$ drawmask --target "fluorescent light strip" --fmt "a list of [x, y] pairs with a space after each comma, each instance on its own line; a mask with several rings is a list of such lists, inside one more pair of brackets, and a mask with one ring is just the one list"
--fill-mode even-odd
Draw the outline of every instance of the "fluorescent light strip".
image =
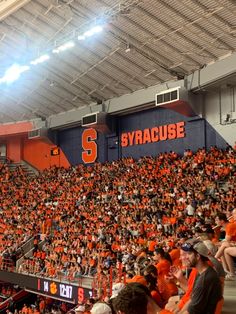
[[80, 40], [84, 40], [89, 37], [93, 36], [95, 34], [99, 33], [103, 31], [103, 27], [98, 25], [99, 26], [96, 26], [85, 32], [81, 35], [79, 35], [77, 39]]
[[53, 49], [52, 53], [55, 53], [53, 54], [57, 53], [57, 54], [61, 52], [71, 48], [75, 46], [75, 43], [73, 41], [69, 41], [71, 42], [68, 42], [54, 49]]
[[3, 83], [10, 84], [17, 80], [23, 72], [28, 71], [30, 68], [30, 66], [24, 65], [22, 66], [18, 64], [13, 64], [10, 68], [6, 70], [5, 75], [1, 78], [0, 79], [0, 83]]
[[38, 58], [30, 62], [31, 65], [36, 65], [44, 62], [50, 59], [50, 56], [48, 55], [43, 55]]
[[[0, 80], [0, 84], [4, 83], [8, 84], [12, 83], [18, 79], [23, 72], [30, 70], [30, 66], [28, 65], [24, 65], [14, 64], [8, 69], [7, 69], [4, 75]], [[103, 31], [103, 27], [100, 25], [98, 25], [78, 36], [77, 40], [85, 40], [85, 39]], [[53, 55], [54, 54], [58, 54], [68, 49], [73, 48], [76, 44], [72, 41], [70, 41], [52, 50]], [[36, 65], [40, 64], [50, 59], [50, 55], [49, 54], [45, 54], [30, 62], [30, 64], [35, 66]]]

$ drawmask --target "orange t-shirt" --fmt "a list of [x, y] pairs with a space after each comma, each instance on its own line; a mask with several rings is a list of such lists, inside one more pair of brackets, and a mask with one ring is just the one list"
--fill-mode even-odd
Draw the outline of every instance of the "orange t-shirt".
[[182, 264], [180, 258], [180, 249], [174, 248], [176, 249], [172, 249], [170, 253], [169, 253], [172, 260], [172, 264], [176, 266], [181, 266]]
[[190, 299], [194, 284], [197, 274], [198, 273], [196, 268], [193, 268], [190, 274], [188, 281], [188, 285], [187, 290], [183, 297], [181, 299], [178, 306], [180, 310], [183, 308], [183, 307], [189, 300]]
[[168, 260], [164, 259], [163, 259], [155, 265], [157, 269], [158, 273], [158, 277], [163, 277], [169, 273], [171, 264], [170, 263]]
[[232, 222], [229, 222], [226, 226], [226, 235], [231, 237], [231, 241], [236, 241], [236, 221]]
[[[178, 305], [179, 310], [181, 310], [184, 306], [189, 300], [190, 299], [194, 284], [197, 274], [197, 269], [195, 268], [193, 268], [190, 274], [188, 281], [188, 287], [186, 292], [182, 298], [181, 299]], [[166, 309], [164, 309], [160, 311], [160, 314], [174, 314], [173, 312]]]
[[157, 244], [155, 240], [154, 242], [153, 240], [149, 242], [149, 245], [148, 250], [152, 252], [154, 252], [156, 244]]
[[131, 283], [135, 282], [145, 285], [143, 286], [147, 286], [147, 282], [145, 278], [143, 276], [139, 275], [135, 275], [132, 279], [127, 279], [126, 281], [127, 283]]
[[165, 302], [167, 302], [170, 297], [177, 294], [178, 292], [178, 290], [176, 285], [174, 282], [170, 282], [165, 279], [165, 276], [168, 276], [170, 269], [171, 264], [170, 263], [168, 260], [162, 259], [159, 263], [155, 265], [157, 269], [158, 273], [158, 287], [162, 297]]

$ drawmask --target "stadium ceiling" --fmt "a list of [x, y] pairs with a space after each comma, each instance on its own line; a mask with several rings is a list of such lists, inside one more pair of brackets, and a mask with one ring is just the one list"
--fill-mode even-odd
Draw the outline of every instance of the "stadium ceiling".
[[[236, 0], [128, 0], [124, 1], [110, 0], [35, 0], [27, 1], [8, 0], [12, 2], [18, 2], [17, 7], [1, 14], [1, 0], [0, 4], [0, 78], [13, 63], [24, 64], [70, 40], [75, 40], [75, 47], [69, 50], [52, 56], [48, 61], [33, 67], [22, 75], [17, 81], [10, 85], [0, 84], [0, 123], [40, 118], [44, 119], [55, 114], [88, 105], [95, 102], [99, 103], [103, 101], [174, 79], [181, 79], [192, 72], [235, 52], [236, 48]], [[89, 29], [95, 23], [105, 23], [103, 32], [85, 40], [78, 41], [76, 37]]]

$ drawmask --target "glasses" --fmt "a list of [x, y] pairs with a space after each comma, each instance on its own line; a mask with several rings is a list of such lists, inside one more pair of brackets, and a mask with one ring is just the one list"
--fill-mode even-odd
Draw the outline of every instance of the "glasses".
[[181, 246], [181, 248], [182, 250], [187, 251], [193, 251], [193, 245], [191, 243], [187, 242], [185, 243]]

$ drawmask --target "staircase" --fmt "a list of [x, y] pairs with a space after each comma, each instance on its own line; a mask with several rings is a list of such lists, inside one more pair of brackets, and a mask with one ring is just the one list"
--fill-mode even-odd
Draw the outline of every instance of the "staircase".
[[24, 301], [23, 300], [30, 294], [28, 292], [23, 289], [21, 290], [11, 297], [10, 297], [4, 301], [0, 303], [0, 313], [6, 313], [6, 310], [9, 309], [10, 304], [13, 303], [16, 305], [17, 304]]
[[10, 170], [10, 171], [14, 171], [17, 167], [21, 167], [26, 174], [30, 177], [36, 177], [39, 173], [39, 171], [28, 163], [22, 160], [22, 161], [19, 162], [9, 163], [8, 166]]

